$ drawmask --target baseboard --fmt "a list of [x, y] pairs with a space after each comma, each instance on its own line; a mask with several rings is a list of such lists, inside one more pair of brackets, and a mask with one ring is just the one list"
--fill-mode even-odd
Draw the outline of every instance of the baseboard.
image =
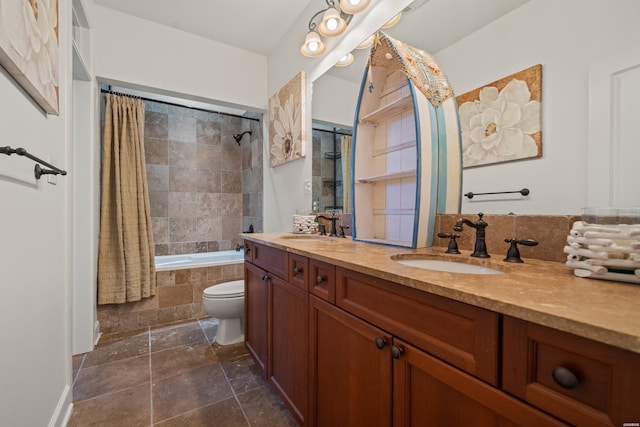
[[67, 384], [65, 387], [56, 407], [53, 415], [49, 423], [49, 427], [66, 427], [68, 423], [71, 416], [73, 405], [72, 400], [71, 389], [72, 391], [71, 385]]
[[97, 346], [102, 334], [100, 330], [100, 324], [98, 320], [96, 320], [94, 326], [94, 346]]

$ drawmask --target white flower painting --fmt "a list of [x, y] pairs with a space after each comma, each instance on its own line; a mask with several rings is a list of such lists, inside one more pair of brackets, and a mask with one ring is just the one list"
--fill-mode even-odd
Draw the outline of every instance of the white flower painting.
[[541, 132], [541, 64], [530, 68], [458, 97], [460, 122], [462, 137], [463, 161], [464, 168], [542, 156]]
[[58, 34], [58, 0], [1, 0], [0, 5], [0, 63], [38, 103], [48, 113], [58, 115], [58, 57], [59, 53]]
[[305, 132], [304, 128], [305, 118], [304, 92], [305, 88], [305, 72], [300, 72], [273, 96], [269, 100], [270, 165], [274, 167], [305, 156]]

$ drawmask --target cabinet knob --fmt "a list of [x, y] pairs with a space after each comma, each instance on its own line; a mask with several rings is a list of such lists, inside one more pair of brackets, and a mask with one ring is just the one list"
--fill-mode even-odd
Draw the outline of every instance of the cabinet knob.
[[251, 249], [250, 246], [246, 245], [245, 248], [245, 252], [246, 254], [250, 253]]
[[386, 342], [387, 342], [384, 338], [380, 337], [376, 337], [375, 340], [375, 344], [378, 349], [382, 349], [386, 346]]
[[261, 277], [262, 280], [264, 281], [268, 281], [270, 278], [271, 277], [267, 274], [263, 274]]
[[295, 267], [294, 267], [293, 271], [295, 275], [297, 275], [301, 273], [302, 271], [302, 269], [297, 266]]
[[577, 376], [572, 372], [568, 369], [560, 366], [554, 368], [552, 372], [552, 376], [555, 382], [562, 387], [568, 389], [573, 389], [577, 387], [579, 383]]
[[397, 359], [401, 357], [403, 353], [403, 349], [400, 347], [396, 346], [392, 346], [391, 349], [391, 353], [393, 357], [393, 358]]
[[319, 284], [320, 284], [324, 282], [324, 277], [320, 275], [319, 274], [316, 278], [316, 282]]

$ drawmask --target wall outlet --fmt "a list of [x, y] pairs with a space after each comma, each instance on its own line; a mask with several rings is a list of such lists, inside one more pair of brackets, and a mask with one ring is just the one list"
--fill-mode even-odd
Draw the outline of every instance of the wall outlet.
[[311, 179], [305, 179], [304, 182], [304, 194], [307, 195], [311, 195], [312, 191], [312, 183]]

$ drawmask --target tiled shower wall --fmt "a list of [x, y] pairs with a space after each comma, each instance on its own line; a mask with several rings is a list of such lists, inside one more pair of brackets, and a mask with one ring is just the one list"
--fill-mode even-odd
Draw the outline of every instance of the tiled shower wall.
[[[319, 211], [325, 212], [337, 206], [342, 210], [343, 202], [343, 193], [341, 149], [341, 139], [342, 135], [336, 135], [336, 143], [334, 148], [334, 133], [314, 129], [312, 140], [312, 191], [313, 199], [319, 202]], [[335, 179], [339, 184], [334, 188], [334, 170], [335, 172]]]
[[[234, 249], [240, 242], [239, 233], [243, 231], [244, 223], [253, 223], [256, 231], [262, 230], [262, 141], [259, 122], [251, 120], [160, 103], [145, 101], [145, 152], [152, 224], [156, 255], [180, 254]], [[239, 147], [231, 135], [252, 129], [253, 135], [245, 135]]]

